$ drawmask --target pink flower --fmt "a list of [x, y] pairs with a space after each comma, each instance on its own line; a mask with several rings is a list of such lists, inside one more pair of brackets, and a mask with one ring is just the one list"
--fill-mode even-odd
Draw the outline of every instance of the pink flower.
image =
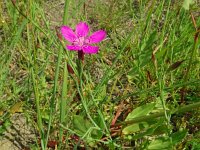
[[75, 33], [70, 27], [66, 26], [62, 26], [61, 28], [61, 32], [64, 38], [72, 44], [70, 45], [66, 45], [66, 47], [68, 50], [72, 50], [80, 52], [84, 54], [85, 53], [89, 54], [93, 54], [98, 52], [99, 48], [98, 46], [93, 46], [91, 45], [100, 42], [105, 39], [106, 35], [106, 32], [103, 30], [99, 30], [93, 33], [92, 35], [88, 36], [89, 30], [89, 26], [84, 22], [80, 22], [76, 27]]

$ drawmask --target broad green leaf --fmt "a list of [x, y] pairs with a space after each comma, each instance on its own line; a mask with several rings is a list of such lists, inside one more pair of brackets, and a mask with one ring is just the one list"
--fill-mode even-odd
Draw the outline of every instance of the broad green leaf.
[[130, 120], [134, 118], [144, 116], [148, 114], [154, 109], [155, 105], [155, 103], [151, 103], [138, 107], [135, 109], [130, 113], [129, 114], [126, 119], [127, 120], [125, 121]]
[[152, 128], [148, 128], [145, 132], [139, 133], [133, 136], [132, 135], [132, 139], [136, 140], [137, 139], [143, 138], [145, 136], [153, 134], [153, 133], [155, 129], [154, 127], [150, 127]]
[[172, 145], [171, 144], [169, 139], [161, 138], [159, 138], [151, 142], [150, 143], [147, 148], [149, 150], [171, 150]]
[[172, 139], [172, 141], [173, 145], [177, 144], [183, 140], [187, 134], [187, 130], [181, 130], [183, 131], [179, 131], [175, 133], [174, 133], [171, 135]]
[[122, 131], [122, 132], [124, 135], [131, 134], [132, 134], [141, 130], [145, 128], [149, 127], [149, 124], [145, 122], [141, 122], [143, 123], [139, 123], [133, 124], [124, 128]]
[[94, 127], [92, 123], [91, 123], [83, 117], [79, 115], [74, 115], [73, 120], [74, 129], [76, 133], [80, 136], [85, 136], [86, 132], [88, 132], [90, 129], [90, 132], [86, 138], [87, 139], [100, 139], [102, 136], [103, 135], [101, 131], [96, 129], [94, 129]]
[[[163, 126], [163, 122], [164, 121], [160, 120], [153, 119], [147, 122], [144, 122], [130, 125], [130, 126], [124, 128], [122, 132], [124, 134], [131, 134], [138, 131], [143, 131], [140, 133], [138, 133], [132, 136], [132, 139], [138, 139], [148, 135], [151, 135], [155, 133], [155, 129], [156, 130], [161, 126]], [[166, 126], [165, 127], [166, 129]]]
[[195, 2], [192, 0], [184, 0], [182, 7], [186, 10], [190, 10], [189, 9], [190, 4], [193, 4]]
[[159, 126], [155, 129], [153, 134], [156, 135], [160, 135], [166, 133], [167, 133], [168, 129], [167, 125], [166, 124], [162, 124], [164, 125]]
[[87, 131], [89, 129], [86, 129], [92, 126], [92, 125], [81, 116], [77, 115], [75, 115], [73, 116], [73, 120], [74, 130], [80, 135], [78, 136], [83, 136]]
[[[155, 105], [155, 103], [151, 103], [138, 107], [135, 109], [130, 113], [129, 114], [126, 119], [126, 121], [129, 120], [134, 119], [132, 118], [140, 117], [144, 116], [148, 114], [154, 109]], [[123, 134], [131, 134], [139, 131], [149, 127], [150, 125], [149, 123], [145, 122], [140, 122], [142, 123], [138, 123], [130, 125], [124, 128], [122, 131]]]

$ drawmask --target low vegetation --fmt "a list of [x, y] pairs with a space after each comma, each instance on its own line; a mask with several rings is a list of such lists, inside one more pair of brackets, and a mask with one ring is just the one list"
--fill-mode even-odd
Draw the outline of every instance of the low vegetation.
[[[0, 141], [7, 139], [20, 149], [125, 149], [165, 150], [180, 149], [200, 149], [200, 108], [200, 39], [200, 3], [196, 0], [184, 0], [180, 1], [168, 0], [79, 0], [54, 1], [46, 0], [32, 1], [5, 0], [0, 3], [0, 55]], [[67, 26], [74, 30], [79, 22], [86, 22], [90, 27], [89, 35], [99, 30], [106, 32], [106, 37], [102, 38], [100, 43], [94, 44], [99, 47], [98, 53], [89, 51], [69, 51], [65, 46], [70, 44], [64, 38], [61, 31], [61, 26]], [[22, 138], [18, 138], [24, 126], [28, 126], [27, 130], [33, 135]], [[16, 122], [24, 117], [24, 123], [16, 127]], [[15, 135], [10, 134], [13, 127], [18, 131]], [[78, 46], [82, 46], [80, 41]]]

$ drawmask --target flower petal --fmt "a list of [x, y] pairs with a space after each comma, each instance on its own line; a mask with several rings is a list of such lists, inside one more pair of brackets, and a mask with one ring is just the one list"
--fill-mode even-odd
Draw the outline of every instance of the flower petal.
[[76, 40], [77, 38], [76, 34], [75, 34], [71, 28], [67, 26], [62, 26], [61, 28], [61, 32], [63, 36], [67, 41], [72, 42]]
[[73, 50], [77, 51], [83, 49], [79, 46], [72, 45], [68, 45], [65, 47], [69, 50]]
[[84, 45], [82, 49], [84, 53], [91, 54], [97, 53], [99, 49], [100, 48], [96, 46], [92, 46], [86, 45], [85, 46]]
[[76, 33], [78, 36], [79, 37], [84, 37], [88, 35], [89, 31], [89, 26], [84, 22], [80, 22], [76, 27]]
[[95, 43], [101, 42], [102, 40], [106, 38], [106, 32], [104, 30], [100, 30], [95, 32], [90, 36], [89, 35], [88, 41], [90, 44]]

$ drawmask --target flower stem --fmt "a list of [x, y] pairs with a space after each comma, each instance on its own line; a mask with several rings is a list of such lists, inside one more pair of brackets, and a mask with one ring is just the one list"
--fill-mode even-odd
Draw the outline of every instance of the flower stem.
[[88, 110], [86, 101], [85, 100], [83, 94], [83, 65], [84, 55], [83, 51], [78, 51], [77, 67], [79, 79], [79, 82], [77, 84], [77, 88], [80, 99], [83, 106], [85, 110], [87, 115], [90, 120], [95, 126], [96, 127], [99, 129], [100, 129], [93, 119], [92, 118]]
[[81, 51], [78, 51], [78, 59], [83, 61], [82, 62], [84, 61], [84, 53], [81, 49]]

